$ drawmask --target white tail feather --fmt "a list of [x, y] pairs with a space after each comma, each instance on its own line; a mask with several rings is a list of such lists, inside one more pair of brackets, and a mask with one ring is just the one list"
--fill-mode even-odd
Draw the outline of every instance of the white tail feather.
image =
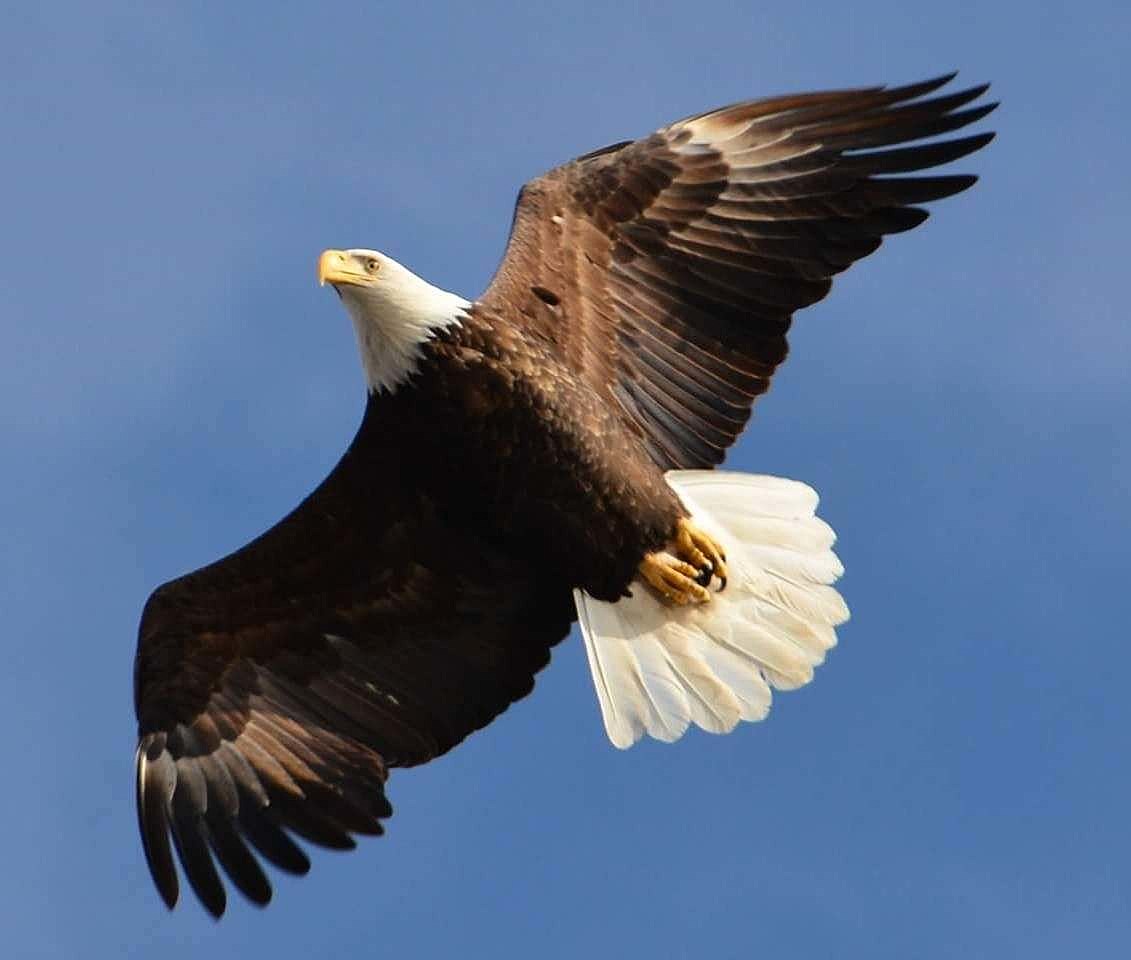
[[600, 602], [579, 590], [574, 592], [581, 630], [606, 729], [614, 746], [628, 748], [644, 734], [669, 742], [681, 737], [691, 722], [710, 732], [727, 733], [741, 720], [761, 720], [771, 705], [771, 687], [790, 690], [805, 684], [836, 641], [835, 627], [849, 617], [840, 594], [831, 585], [844, 571], [831, 548], [836, 537], [829, 526], [814, 515], [818, 495], [805, 484], [780, 478], [714, 471], [671, 471], [665, 476], [697, 524], [719, 542], [727, 557], [729, 583], [706, 604], [675, 608], [662, 604], [643, 582], [633, 581], [632, 596], [613, 603]]

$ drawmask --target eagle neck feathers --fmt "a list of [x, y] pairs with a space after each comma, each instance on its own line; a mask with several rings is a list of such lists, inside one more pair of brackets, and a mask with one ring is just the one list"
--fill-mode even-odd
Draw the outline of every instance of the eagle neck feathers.
[[392, 278], [377, 285], [374, 296], [359, 298], [343, 297], [354, 326], [368, 390], [373, 395], [394, 391], [417, 371], [423, 357], [425, 344], [448, 328], [461, 326], [471, 302], [459, 296], [431, 284], [401, 267]]

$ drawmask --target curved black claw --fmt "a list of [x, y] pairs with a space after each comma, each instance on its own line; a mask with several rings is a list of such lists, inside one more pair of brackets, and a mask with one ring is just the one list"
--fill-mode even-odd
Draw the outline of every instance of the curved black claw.
[[698, 575], [694, 578], [696, 583], [703, 587], [709, 587], [714, 574], [714, 565], [709, 559], [705, 567], [698, 571]]

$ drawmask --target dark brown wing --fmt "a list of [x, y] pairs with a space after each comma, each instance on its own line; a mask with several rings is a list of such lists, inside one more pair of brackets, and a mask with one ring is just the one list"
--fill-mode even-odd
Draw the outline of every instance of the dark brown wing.
[[407, 452], [381, 450], [381, 431], [368, 429], [369, 415], [349, 451], [319, 489], [275, 528], [228, 558], [160, 587], [150, 597], [142, 617], [135, 669], [135, 692], [139, 726], [137, 793], [139, 822], [150, 870], [165, 902], [172, 908], [179, 894], [174, 848], [191, 885], [209, 911], [218, 916], [225, 908], [225, 890], [214, 861], [252, 901], [266, 904], [272, 891], [255, 854], [290, 872], [305, 873], [309, 862], [288, 833], [334, 849], [354, 846], [351, 834], [378, 834], [391, 811], [382, 791], [389, 767], [422, 763], [445, 752], [531, 690], [534, 674], [548, 662], [548, 649], [566, 635], [574, 615], [569, 588], [539, 583], [507, 556], [464, 531], [421, 493]]
[[915, 205], [957, 193], [975, 182], [974, 176], [891, 176], [929, 168], [967, 155], [990, 142], [989, 133], [918, 146], [881, 149], [954, 131], [985, 116], [995, 104], [964, 108], [986, 90], [985, 86], [924, 100], [951, 76], [910, 86], [808, 94], [740, 103], [675, 123], [647, 138], [589, 154], [531, 182], [521, 191], [505, 260], [477, 308], [501, 316], [517, 317], [554, 345], [565, 362], [622, 410], [628, 427], [642, 437], [661, 468], [710, 466], [719, 463], [748, 420], [753, 400], [768, 388], [770, 378], [787, 353], [786, 335], [793, 312], [826, 296], [834, 275], [878, 248], [884, 235], [913, 228], [928, 216]]

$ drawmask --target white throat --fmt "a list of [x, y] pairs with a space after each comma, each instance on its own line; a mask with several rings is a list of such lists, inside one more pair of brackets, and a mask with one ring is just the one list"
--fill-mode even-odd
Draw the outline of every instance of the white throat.
[[416, 372], [423, 357], [423, 345], [449, 326], [459, 326], [470, 304], [466, 299], [430, 284], [390, 258], [367, 251], [380, 259], [380, 268], [374, 283], [366, 287], [347, 285], [339, 287], [341, 297], [353, 321], [368, 389], [371, 393], [392, 392]]

